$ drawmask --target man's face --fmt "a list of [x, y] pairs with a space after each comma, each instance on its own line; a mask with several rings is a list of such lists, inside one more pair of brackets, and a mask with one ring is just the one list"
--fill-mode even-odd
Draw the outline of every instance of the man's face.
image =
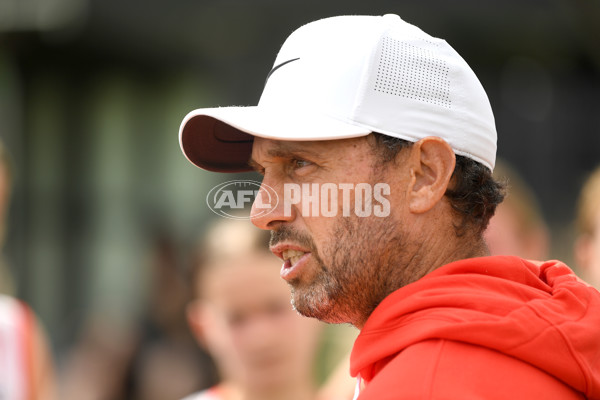
[[[403, 189], [407, 172], [393, 163], [382, 165], [373, 153], [371, 137], [331, 141], [287, 142], [255, 138], [251, 164], [264, 176], [263, 186], [267, 185], [277, 193], [280, 203], [271, 213], [253, 218], [253, 223], [259, 227], [272, 230], [271, 251], [284, 260], [280, 275], [291, 285], [293, 306], [303, 315], [334, 323], [349, 322], [360, 326], [381, 300], [395, 289], [389, 285], [393, 273], [397, 284], [398, 273], [405, 274], [401, 279], [406, 283], [412, 280], [412, 271], [402, 269], [406, 257], [411, 253], [405, 232], [411, 227], [403, 202]], [[334, 216], [328, 216], [309, 207], [311, 215], [303, 215], [303, 205], [309, 199], [303, 198], [286, 209], [286, 186], [311, 184], [348, 184], [355, 188], [358, 183], [369, 184], [373, 189], [377, 183], [389, 184], [392, 193], [385, 195], [391, 208], [389, 216], [358, 216], [355, 210], [357, 190], [350, 190], [345, 199], [340, 189], [336, 198], [330, 196], [318, 198], [328, 203], [326, 209], [337, 211]], [[260, 213], [256, 200], [251, 215]], [[363, 207], [367, 202], [368, 193], [363, 192], [364, 198]], [[371, 207], [376, 205], [378, 199], [372, 199]]]

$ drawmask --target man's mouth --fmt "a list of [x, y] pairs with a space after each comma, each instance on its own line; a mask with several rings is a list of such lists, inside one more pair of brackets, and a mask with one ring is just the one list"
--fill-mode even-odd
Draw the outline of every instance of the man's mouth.
[[272, 247], [271, 248], [271, 252], [283, 260], [284, 262], [280, 271], [281, 277], [288, 281], [293, 279], [299, 277], [303, 268], [307, 263], [311, 255], [310, 251], [303, 250], [298, 246], [288, 243], [281, 243]]
[[300, 259], [306, 252], [301, 251], [297, 250], [289, 249], [282, 252], [282, 256], [283, 260], [287, 263], [289, 260], [290, 266], [296, 264]]

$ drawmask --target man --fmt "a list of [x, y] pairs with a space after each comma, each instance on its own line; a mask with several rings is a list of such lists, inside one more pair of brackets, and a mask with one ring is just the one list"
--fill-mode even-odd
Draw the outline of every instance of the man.
[[[502, 187], [492, 178], [496, 149], [495, 123], [487, 95], [470, 67], [445, 41], [432, 37], [394, 15], [380, 17], [354, 16], [327, 18], [301, 27], [286, 40], [269, 74], [258, 106], [195, 110], [186, 116], [180, 130], [180, 144], [189, 161], [205, 169], [222, 172], [247, 170], [246, 161], [265, 177], [252, 212], [254, 225], [271, 230], [271, 251], [284, 260], [280, 275], [291, 285], [294, 308], [301, 314], [336, 323], [350, 323], [361, 330], [352, 350], [350, 371], [364, 382], [358, 386], [360, 399], [600, 399], [600, 294], [577, 279], [561, 262], [533, 263], [514, 257], [489, 257], [482, 234], [503, 194]], [[280, 201], [267, 204], [266, 193], [275, 193]]]

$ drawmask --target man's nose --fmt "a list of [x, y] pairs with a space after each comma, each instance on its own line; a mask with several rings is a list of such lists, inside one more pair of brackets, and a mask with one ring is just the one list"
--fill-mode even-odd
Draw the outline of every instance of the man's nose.
[[254, 225], [261, 229], [268, 230], [275, 230], [281, 223], [291, 222], [295, 217], [295, 211], [294, 207], [285, 207], [285, 202], [283, 184], [269, 181], [265, 175], [259, 191], [256, 196], [251, 209], [251, 220]]

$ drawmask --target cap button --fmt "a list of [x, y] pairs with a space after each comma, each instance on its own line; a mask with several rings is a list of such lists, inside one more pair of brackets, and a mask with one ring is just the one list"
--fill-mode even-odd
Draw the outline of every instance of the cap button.
[[386, 14], [382, 16], [384, 19], [392, 23], [401, 21], [401, 19], [398, 15], [394, 14]]

